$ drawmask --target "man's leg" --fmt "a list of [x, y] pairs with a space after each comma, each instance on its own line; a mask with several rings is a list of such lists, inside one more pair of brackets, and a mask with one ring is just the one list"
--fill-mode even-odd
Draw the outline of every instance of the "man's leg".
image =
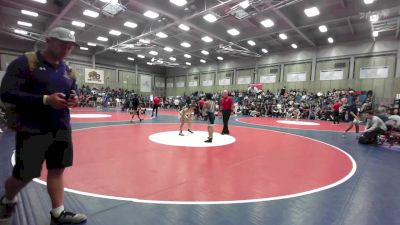
[[56, 169], [52, 170], [48, 170], [47, 181], [47, 189], [51, 199], [53, 209], [57, 208], [63, 205], [64, 199], [64, 188], [63, 177], [64, 169]]
[[7, 200], [11, 201], [15, 200], [17, 195], [31, 180], [25, 181], [20, 180], [15, 178], [11, 176], [11, 177], [8, 178], [5, 183], [5, 196]]

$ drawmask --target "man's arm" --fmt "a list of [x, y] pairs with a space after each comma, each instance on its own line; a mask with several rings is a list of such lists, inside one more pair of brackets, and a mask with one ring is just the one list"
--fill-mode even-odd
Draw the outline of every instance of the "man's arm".
[[367, 126], [365, 132], [369, 132], [375, 130], [378, 126], [378, 121], [373, 119], [372, 118], [369, 124], [370, 126], [367, 130]]
[[6, 73], [1, 84], [0, 93], [1, 99], [5, 102], [13, 104], [36, 105], [34, 106], [42, 105], [45, 103], [43, 95], [39, 95], [31, 94], [22, 90], [22, 87], [26, 84], [28, 77], [30, 73], [27, 63], [28, 63], [26, 58], [19, 58], [11, 63], [7, 69]]

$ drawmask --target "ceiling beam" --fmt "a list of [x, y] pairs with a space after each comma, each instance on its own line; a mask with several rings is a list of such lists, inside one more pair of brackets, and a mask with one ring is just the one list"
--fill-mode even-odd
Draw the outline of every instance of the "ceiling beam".
[[[185, 22], [192, 19], [202, 15], [203, 14], [210, 11], [215, 10], [224, 6], [229, 3], [237, 2], [241, 0], [227, 0], [209, 8], [197, 13], [191, 15], [187, 17], [183, 18], [179, 20], [175, 20], [175, 21], [162, 27], [158, 28], [142, 34], [135, 37], [132, 37], [120, 43], [120, 44], [124, 44], [130, 42], [134, 40], [137, 40], [148, 35], [150, 35], [158, 32], [168, 28], [179, 24], [180, 23]], [[97, 52], [94, 54], [99, 54], [105, 51], [106, 50], [102, 50], [102, 51]], [[109, 48], [117, 47], [117, 45], [111, 45], [113, 46], [109, 46]], [[140, 1], [134, 1], [136, 5], [136, 3], [139, 3], [140, 5]]]
[[398, 22], [395, 36], [396, 40], [398, 40], [400, 36], [400, 19], [399, 17]]
[[5, 3], [8, 3], [9, 5], [13, 5], [23, 9], [31, 10], [37, 12], [38, 12], [49, 15], [57, 16], [59, 14], [52, 12], [42, 9], [34, 7], [20, 3], [10, 0], [1, 0]]
[[50, 24], [46, 29], [44, 33], [44, 35], [59, 23], [59, 22], [70, 10], [75, 4], [75, 3], [79, 1], [80, 0], [70, 0], [68, 3], [57, 16]]
[[346, 20], [348, 24], [350, 30], [353, 36], [354, 34], [355, 36], [355, 32], [352, 24], [350, 18], [347, 18]]
[[308, 43], [314, 47], [316, 47], [316, 44], [303, 33], [299, 28], [294, 25], [292, 21], [281, 12], [278, 10], [274, 8], [273, 7], [273, 11], [282, 19], [293, 29], [305, 39]]

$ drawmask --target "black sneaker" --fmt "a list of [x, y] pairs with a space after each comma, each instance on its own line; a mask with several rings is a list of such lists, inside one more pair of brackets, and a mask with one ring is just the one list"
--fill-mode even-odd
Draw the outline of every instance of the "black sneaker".
[[212, 138], [209, 138], [205, 141], [203, 142], [207, 143], [212, 143]]
[[3, 199], [6, 197], [4, 196], [0, 198], [0, 224], [11, 224], [12, 219], [12, 215], [13, 215], [15, 209], [16, 203], [9, 203], [5, 204], [3, 203]]
[[87, 216], [83, 214], [69, 212], [67, 211], [63, 211], [60, 215], [60, 216], [56, 218], [52, 213], [53, 212], [50, 212], [51, 216], [51, 221], [50, 225], [56, 225], [75, 224], [82, 224], [86, 222], [87, 220]]
[[188, 129], [188, 133], [189, 132], [193, 134], [194, 132], [192, 130]]

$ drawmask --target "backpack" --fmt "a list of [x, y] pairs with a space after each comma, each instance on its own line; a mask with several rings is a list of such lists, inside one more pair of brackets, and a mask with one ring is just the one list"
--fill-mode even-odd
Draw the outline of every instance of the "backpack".
[[[10, 103], [2, 102], [6, 117], [8, 129], [12, 130], [16, 130], [16, 107], [15, 105]], [[39, 61], [36, 52], [27, 52], [23, 55], [27, 58], [29, 70], [31, 73], [38, 67]], [[76, 76], [75, 72], [71, 69], [67, 67], [68, 71], [67, 72], [69, 77], [73, 80], [76, 81]]]

